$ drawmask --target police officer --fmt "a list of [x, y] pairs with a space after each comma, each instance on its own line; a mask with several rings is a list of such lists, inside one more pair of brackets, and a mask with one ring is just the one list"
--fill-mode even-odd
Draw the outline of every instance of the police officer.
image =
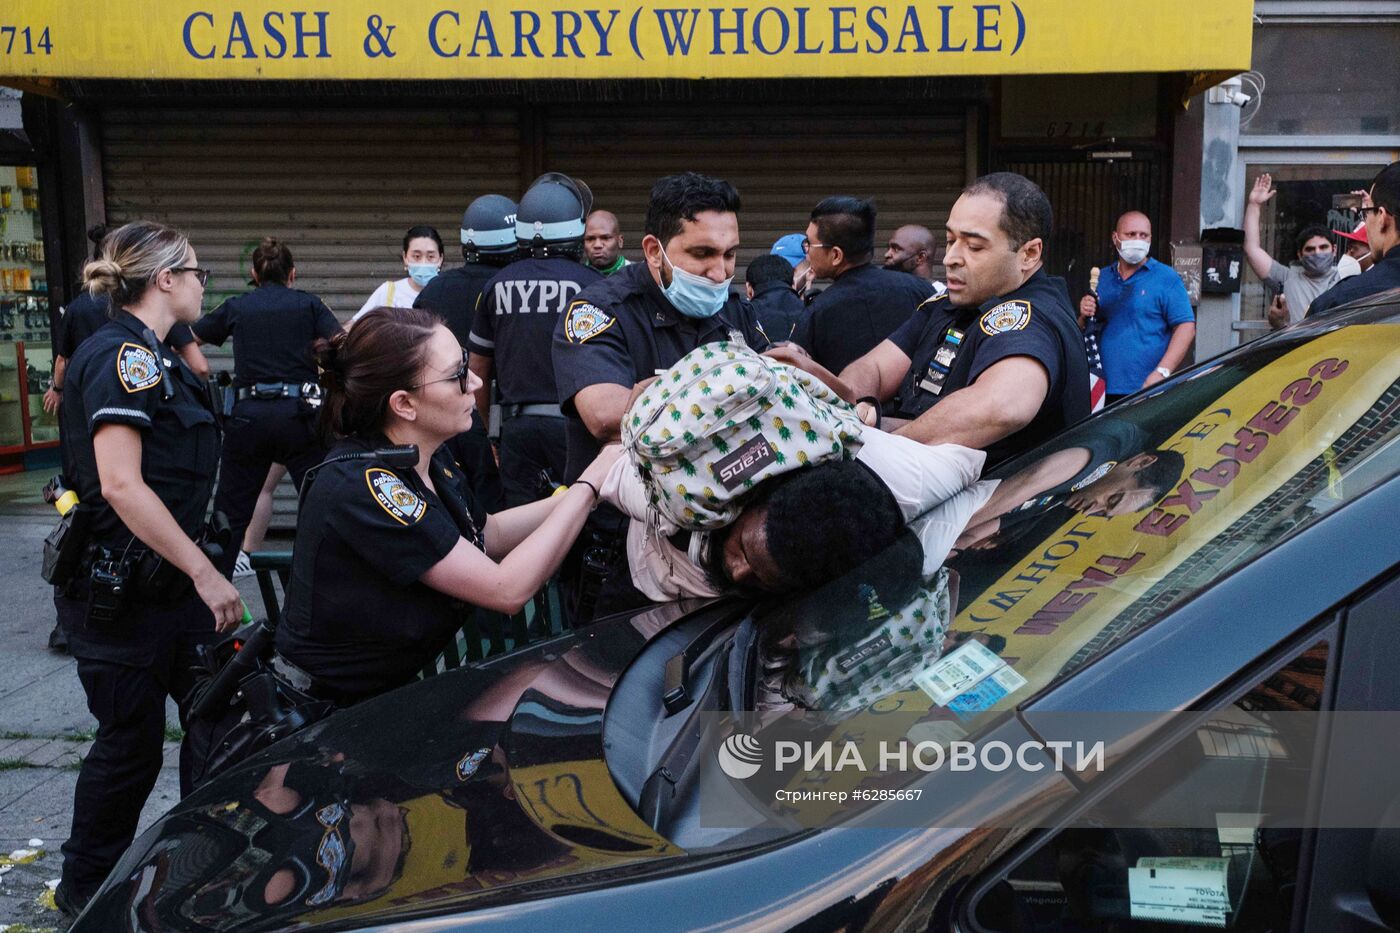
[[[485, 283], [517, 257], [515, 226], [517, 203], [500, 194], [487, 194], [474, 199], [463, 213], [460, 232], [464, 265], [440, 274], [427, 284], [414, 301], [414, 307], [434, 311], [443, 318], [462, 346], [466, 347]], [[484, 407], [473, 421], [471, 429], [448, 442], [450, 453], [466, 472], [476, 501], [488, 512], [498, 510], [504, 502], [500, 473], [487, 431], [488, 409]]]
[[541, 481], [542, 470], [558, 483], [564, 478], [566, 462], [565, 422], [559, 404], [550, 349], [555, 327], [565, 307], [586, 287], [602, 280], [602, 275], [582, 262], [585, 221], [592, 198], [586, 187], [563, 175], [548, 173], [536, 180], [521, 198], [516, 221], [516, 238], [523, 257], [502, 270], [485, 285], [469, 342], [471, 368], [483, 382], [476, 401], [479, 412], [488, 410], [490, 380], [494, 372], [501, 411], [499, 452], [506, 507], [521, 505], [548, 494]]
[[327, 393], [322, 412], [328, 426], [341, 438], [309, 479], [301, 508], [285, 617], [276, 632], [277, 664], [295, 684], [342, 706], [408, 683], [463, 624], [457, 608], [463, 602], [510, 615], [519, 611], [558, 567], [597, 500], [597, 488], [621, 449], [614, 445], [563, 495], [488, 516], [475, 502], [442, 444], [466, 430], [473, 417], [476, 380], [456, 339], [432, 313], [417, 309], [374, 309], [322, 351], [321, 360]]
[[951, 442], [988, 451], [988, 467], [1037, 445], [1090, 413], [1087, 359], [1065, 283], [1043, 272], [1044, 244], [1051, 233], [1052, 211], [1044, 192], [1030, 180], [1012, 173], [996, 173], [979, 179], [961, 194], [947, 221], [948, 294], [926, 301], [896, 333], [840, 373], [851, 395], [896, 401], [890, 412], [910, 421], [900, 432], [927, 443]]
[[[307, 469], [321, 460], [324, 449], [316, 434], [315, 417], [320, 397], [312, 343], [335, 336], [342, 329], [331, 311], [317, 296], [289, 287], [295, 282], [296, 271], [290, 249], [274, 238], [266, 237], [252, 255], [253, 291], [224, 301], [215, 311], [193, 324], [196, 336], [203, 342], [222, 346], [231, 335], [234, 340], [233, 402], [226, 424], [215, 509], [227, 515], [234, 541], [241, 542], [272, 464], [285, 464], [298, 488]], [[232, 573], [238, 549], [230, 547], [224, 558], [226, 572]]]
[[[764, 351], [770, 342], [757, 325], [749, 305], [730, 293], [739, 241], [739, 194], [730, 183], [691, 172], [662, 178], [652, 188], [642, 244], [645, 262], [630, 265], [581, 293], [570, 304], [553, 337], [553, 357], [559, 400], [568, 419], [568, 480], [577, 475], [603, 443], [619, 438], [621, 420], [635, 385], [674, 364], [687, 353], [705, 343], [730, 340]], [[587, 624], [593, 617], [646, 602], [632, 586], [621, 543], [623, 520], [615, 510], [600, 509], [590, 527], [592, 540], [566, 564], [573, 624]]]
[[806, 348], [816, 362], [836, 373], [874, 348], [909, 319], [917, 306], [936, 293], [933, 284], [905, 272], [885, 269], [873, 263], [876, 214], [875, 205], [868, 199], [846, 196], [825, 197], [813, 210], [802, 245], [814, 277], [834, 281], [811, 302], [809, 315], [794, 341]]
[[[115, 230], [104, 243], [102, 256], [84, 269], [89, 289], [111, 295], [116, 318], [79, 346], [67, 370], [62, 420], [69, 438], [64, 467], [91, 519], [89, 546], [57, 606], [98, 730], [77, 779], [71, 836], [63, 846], [64, 866], [55, 901], [73, 914], [89, 899], [133, 838], [139, 814], [161, 768], [167, 694], [180, 700], [190, 685], [195, 646], [236, 625], [242, 612], [238, 592], [196, 544], [212, 492], [219, 445], [215, 414], [202, 382], [161, 343], [173, 326], [198, 318], [206, 276], [185, 236], [159, 224], [138, 221]], [[189, 785], [182, 755], [182, 788]]]

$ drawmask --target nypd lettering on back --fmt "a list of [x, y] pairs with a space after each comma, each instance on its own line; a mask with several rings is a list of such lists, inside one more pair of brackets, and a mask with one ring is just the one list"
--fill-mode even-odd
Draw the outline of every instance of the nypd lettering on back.
[[496, 282], [493, 295], [496, 315], [536, 313], [555, 315], [561, 314], [571, 298], [583, 289], [581, 284], [571, 281], [546, 279], [542, 280], [515, 280]]

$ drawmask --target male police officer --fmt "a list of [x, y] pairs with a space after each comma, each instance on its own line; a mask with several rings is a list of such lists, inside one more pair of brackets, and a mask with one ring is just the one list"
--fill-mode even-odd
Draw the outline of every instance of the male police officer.
[[[516, 258], [517, 250], [515, 226], [517, 206], [514, 200], [499, 194], [487, 194], [474, 199], [463, 213], [460, 232], [464, 264], [434, 277], [415, 298], [414, 307], [439, 314], [464, 348], [468, 346], [469, 336], [484, 286], [498, 272]], [[479, 409], [470, 429], [449, 442], [450, 451], [468, 477], [477, 501], [490, 513], [500, 509], [504, 498], [499, 472], [487, 433], [488, 407]]]
[[600, 274], [582, 263], [582, 240], [592, 193], [567, 176], [549, 172], [535, 181], [522, 198], [517, 212], [516, 237], [520, 249], [529, 255], [500, 270], [485, 286], [469, 340], [470, 367], [484, 383], [477, 393], [477, 411], [488, 411], [490, 377], [496, 372], [501, 409], [500, 466], [507, 508], [542, 498], [541, 470], [557, 482], [564, 478], [566, 461], [565, 422], [559, 406], [550, 348], [556, 324], [572, 299], [587, 286], [602, 280]]
[[[645, 262], [632, 265], [584, 291], [570, 305], [554, 335], [553, 354], [560, 402], [568, 419], [569, 452], [567, 477], [571, 482], [592, 459], [600, 443], [618, 439], [621, 421], [635, 384], [672, 365], [697, 346], [716, 341], [737, 341], [762, 351], [768, 344], [747, 304], [729, 293], [739, 244], [737, 213], [741, 207], [738, 192], [727, 182], [690, 172], [660, 179], [651, 191], [642, 244]], [[632, 587], [621, 545], [622, 516], [612, 510], [599, 510], [590, 524], [594, 543], [582, 554], [586, 575], [573, 565], [575, 625], [599, 615], [646, 601]]]
[[1026, 177], [998, 172], [980, 179], [962, 192], [947, 221], [948, 294], [928, 300], [894, 335], [840, 373], [853, 396], [897, 400], [895, 414], [913, 420], [898, 431], [926, 443], [956, 443], [988, 451], [988, 466], [1025, 451], [1090, 413], [1088, 368], [1082, 341], [1064, 282], [1043, 272], [1044, 243], [1051, 233], [1052, 209], [1043, 191]]

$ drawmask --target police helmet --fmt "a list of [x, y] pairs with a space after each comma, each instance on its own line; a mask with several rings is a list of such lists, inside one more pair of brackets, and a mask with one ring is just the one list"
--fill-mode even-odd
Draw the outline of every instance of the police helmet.
[[587, 185], [560, 173], [546, 173], [534, 181], [521, 199], [516, 217], [515, 234], [519, 246], [538, 258], [553, 255], [564, 255], [576, 258], [581, 255], [586, 218], [592, 206], [592, 195]]
[[517, 204], [509, 198], [498, 194], [488, 194], [477, 198], [469, 205], [463, 215], [460, 233], [464, 258], [469, 262], [478, 262], [487, 257], [511, 257], [516, 251], [515, 227], [517, 210]]

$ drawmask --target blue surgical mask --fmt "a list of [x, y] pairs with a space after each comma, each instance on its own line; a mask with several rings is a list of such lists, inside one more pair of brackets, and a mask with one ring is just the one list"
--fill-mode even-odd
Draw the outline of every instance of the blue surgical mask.
[[424, 286], [439, 274], [439, 267], [434, 264], [409, 264], [407, 267], [409, 275], [414, 282], [420, 287]]
[[662, 289], [669, 302], [684, 316], [697, 319], [711, 318], [722, 309], [728, 298], [733, 276], [718, 284], [704, 277], [680, 269], [671, 261], [663, 248], [662, 253], [672, 270], [672, 283]]

